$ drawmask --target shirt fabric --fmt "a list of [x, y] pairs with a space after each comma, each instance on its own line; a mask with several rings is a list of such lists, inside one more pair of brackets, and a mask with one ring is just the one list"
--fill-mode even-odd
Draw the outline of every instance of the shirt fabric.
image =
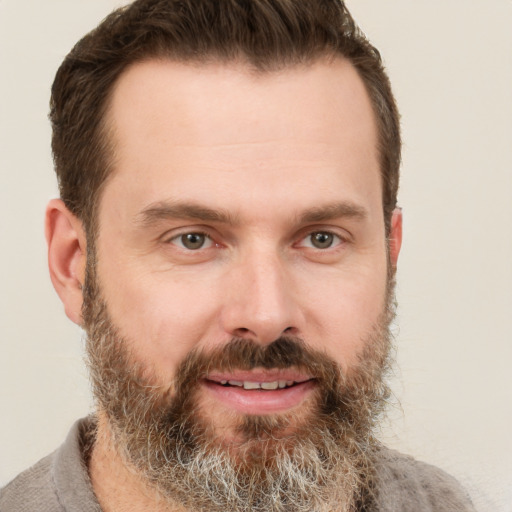
[[[53, 453], [46, 457], [18, 476], [0, 491], [0, 512], [102, 512], [92, 488], [82, 451], [82, 440], [91, 427], [91, 419], [83, 419], [75, 423], [63, 445]], [[376, 463], [377, 489], [377, 504], [375, 512], [471, 512], [475, 510], [465, 492], [455, 479], [437, 468], [421, 462], [392, 450], [382, 447], [378, 452]]]

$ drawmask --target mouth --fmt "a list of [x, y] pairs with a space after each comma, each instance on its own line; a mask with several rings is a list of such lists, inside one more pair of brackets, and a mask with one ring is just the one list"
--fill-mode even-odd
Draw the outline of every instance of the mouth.
[[317, 383], [315, 378], [296, 371], [276, 370], [278, 371], [264, 370], [260, 371], [244, 371], [222, 374], [210, 374], [201, 382], [213, 399], [227, 409], [251, 415], [263, 415], [288, 411], [300, 405], [310, 394], [315, 388]]
[[242, 387], [246, 390], [255, 390], [259, 389], [266, 390], [270, 390], [285, 389], [301, 383], [290, 380], [286, 381], [282, 380], [267, 382], [241, 381], [232, 380], [228, 381], [224, 380], [219, 382], [219, 384], [226, 387]]

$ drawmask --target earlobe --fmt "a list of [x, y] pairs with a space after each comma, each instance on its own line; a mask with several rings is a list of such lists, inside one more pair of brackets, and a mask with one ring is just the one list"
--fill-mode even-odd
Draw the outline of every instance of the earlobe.
[[48, 248], [48, 261], [51, 280], [56, 291], [64, 305], [66, 315], [75, 323], [81, 326], [82, 322], [81, 312], [83, 299], [82, 294], [82, 287], [85, 275], [86, 259], [86, 237], [81, 221], [71, 213], [61, 199], [54, 199], [47, 205], [45, 221], [45, 231]]
[[389, 246], [390, 262], [394, 270], [396, 270], [397, 266], [398, 257], [400, 252], [402, 241], [402, 225], [403, 217], [401, 208], [397, 207], [393, 212], [391, 222], [389, 240]]

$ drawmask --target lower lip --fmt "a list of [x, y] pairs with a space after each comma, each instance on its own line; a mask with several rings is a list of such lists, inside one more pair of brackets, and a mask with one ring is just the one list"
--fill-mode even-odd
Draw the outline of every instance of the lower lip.
[[224, 386], [214, 382], [206, 380], [203, 383], [208, 392], [214, 396], [216, 400], [228, 408], [246, 414], [258, 415], [285, 412], [301, 404], [309, 395], [314, 390], [315, 382], [311, 380], [287, 388], [274, 390], [246, 390], [242, 387], [230, 386]]

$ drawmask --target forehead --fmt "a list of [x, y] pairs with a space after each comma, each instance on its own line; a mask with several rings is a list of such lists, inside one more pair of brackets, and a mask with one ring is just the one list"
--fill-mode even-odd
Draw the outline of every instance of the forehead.
[[[328, 169], [341, 174], [352, 173], [351, 179], [360, 182], [370, 179], [380, 185], [376, 127], [372, 107], [364, 85], [354, 67], [347, 60], [333, 59], [271, 72], [254, 72], [242, 63], [187, 64], [164, 60], [152, 60], [135, 64], [126, 70], [115, 85], [108, 114], [108, 122], [112, 127], [116, 155], [113, 182], [136, 184], [142, 195], [157, 196], [162, 183], [167, 179], [177, 191], [180, 186], [195, 186], [195, 194], [224, 181], [235, 186], [255, 173], [269, 188], [288, 179], [292, 188], [297, 177], [308, 175], [312, 183], [329, 188], [333, 184], [329, 178], [322, 182], [323, 170]], [[153, 176], [159, 185], [151, 186]]]
[[[205, 138], [208, 143], [223, 142], [226, 135], [233, 144], [254, 138], [256, 123], [269, 123], [262, 132], [269, 135], [281, 128], [293, 129], [293, 135], [311, 140], [314, 130], [322, 137], [331, 130], [333, 137], [353, 135], [354, 140], [365, 134], [365, 142], [371, 143], [376, 141], [372, 108], [364, 84], [352, 64], [345, 59], [334, 58], [275, 71], [255, 71], [244, 63], [225, 63], [192, 64], [157, 59], [137, 63], [129, 67], [116, 82], [108, 115], [118, 134], [117, 142], [122, 142], [132, 129], [144, 128], [142, 115], [151, 116], [152, 126], [146, 126], [151, 130], [167, 131], [173, 128], [174, 143], [188, 142], [191, 136]], [[225, 121], [237, 112], [238, 121], [226, 125]], [[195, 121], [202, 118], [202, 134]], [[222, 131], [210, 129], [222, 124]], [[343, 124], [349, 129], [340, 134]], [[343, 118], [352, 121], [343, 123]]]

